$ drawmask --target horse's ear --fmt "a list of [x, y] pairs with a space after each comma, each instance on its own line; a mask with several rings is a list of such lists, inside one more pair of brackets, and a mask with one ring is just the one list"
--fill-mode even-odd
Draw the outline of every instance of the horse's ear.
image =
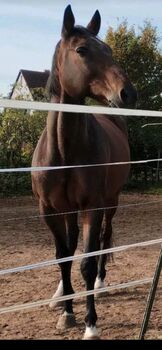
[[64, 14], [62, 30], [62, 34], [63, 38], [65, 35], [65, 37], [69, 35], [72, 31], [74, 27], [75, 19], [70, 5], [68, 5], [65, 10]]
[[101, 18], [100, 14], [98, 10], [97, 9], [91, 20], [87, 26], [87, 28], [90, 32], [96, 36], [98, 33], [100, 29], [101, 22]]

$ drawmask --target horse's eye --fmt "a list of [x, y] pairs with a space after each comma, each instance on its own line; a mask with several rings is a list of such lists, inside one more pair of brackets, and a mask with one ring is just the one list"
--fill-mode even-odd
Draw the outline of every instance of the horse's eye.
[[80, 56], [84, 57], [86, 54], [88, 50], [88, 48], [84, 46], [82, 46], [77, 48], [76, 47], [76, 51]]

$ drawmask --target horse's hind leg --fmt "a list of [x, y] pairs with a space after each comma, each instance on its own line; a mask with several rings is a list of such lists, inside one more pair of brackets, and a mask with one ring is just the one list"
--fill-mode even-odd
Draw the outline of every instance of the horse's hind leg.
[[[67, 244], [66, 228], [65, 221], [64, 217], [59, 215], [51, 215], [55, 214], [54, 209], [46, 206], [41, 202], [40, 205], [40, 212], [44, 215], [44, 219], [47, 225], [50, 229], [53, 234], [55, 239], [56, 249], [56, 258], [58, 259], [70, 256], [70, 250]], [[73, 312], [72, 299], [64, 301], [64, 307], [63, 314], [60, 318], [57, 325], [58, 328], [66, 328], [75, 325], [75, 318]], [[63, 295], [73, 294], [73, 289], [71, 283], [71, 261], [63, 263], [59, 264], [61, 270], [63, 290]]]
[[[116, 210], [116, 208], [114, 208], [105, 211], [105, 220], [103, 229], [100, 236], [100, 248], [101, 250], [110, 248], [111, 247], [112, 237], [112, 219], [115, 214]], [[95, 289], [99, 289], [100, 288], [105, 287], [104, 280], [106, 276], [106, 271], [105, 267], [107, 259], [107, 257], [110, 258], [110, 255], [104, 254], [105, 255], [101, 255], [98, 260], [98, 270], [97, 277], [95, 283]], [[95, 294], [100, 297], [101, 293], [100, 293]]]
[[[78, 237], [79, 233], [79, 229], [77, 221], [78, 219], [78, 215], [76, 214], [70, 214], [65, 216], [66, 226], [67, 240], [67, 244], [69, 248], [71, 257], [74, 254], [77, 247]], [[61, 306], [64, 304], [61, 302], [57, 302], [55, 301], [56, 297], [63, 296], [63, 283], [61, 279], [58, 286], [58, 287], [52, 298], [54, 300], [52, 300], [49, 305], [53, 310], [56, 306]]]

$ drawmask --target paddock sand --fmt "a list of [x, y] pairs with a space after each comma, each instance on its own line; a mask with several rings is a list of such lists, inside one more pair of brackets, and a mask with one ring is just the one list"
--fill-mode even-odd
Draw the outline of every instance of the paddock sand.
[[[0, 200], [0, 218], [1, 222], [0, 237], [0, 268], [2, 269], [34, 263], [54, 258], [54, 244], [52, 235], [40, 219], [33, 219], [28, 217], [39, 214], [37, 204], [32, 197], [25, 197]], [[149, 288], [149, 284], [145, 285], [112, 291], [96, 300], [96, 309], [98, 316], [97, 324], [101, 335], [101, 339], [138, 339]], [[52, 312], [47, 305], [24, 311], [2, 314], [0, 320], [0, 339], [81, 339], [84, 333], [85, 298], [74, 300], [74, 310], [78, 326], [62, 332], [56, 329], [56, 324], [61, 313], [61, 307]], [[162, 236], [162, 196], [150, 195], [122, 194], [120, 198], [120, 204], [142, 203], [147, 201], [161, 201], [158, 203], [118, 209], [117, 213], [113, 221], [114, 234], [113, 241], [114, 246], [161, 238]], [[0, 307], [35, 301], [50, 298], [56, 289], [60, 276], [59, 268], [55, 266], [1, 276], [0, 295]], [[107, 271], [106, 284], [122, 283], [135, 280], [152, 277], [160, 249], [159, 244], [149, 247], [133, 249], [114, 254], [114, 260], [107, 265]], [[162, 339], [162, 277], [161, 277], [148, 328], [145, 339]], [[80, 291], [85, 289], [84, 283], [81, 276], [79, 261], [73, 264], [72, 278], [75, 291]], [[81, 235], [76, 253], [83, 253], [82, 235]]]

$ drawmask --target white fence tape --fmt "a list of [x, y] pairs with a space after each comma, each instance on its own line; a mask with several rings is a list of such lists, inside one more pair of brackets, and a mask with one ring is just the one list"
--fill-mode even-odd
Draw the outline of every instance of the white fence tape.
[[108, 163], [91, 164], [79, 165], [60, 166], [52, 166], [34, 167], [16, 168], [2, 168], [0, 169], [0, 173], [5, 173], [26, 172], [48, 171], [55, 170], [67, 169], [84, 168], [96, 167], [107, 166], [119, 165], [138, 164], [145, 164], [153, 162], [158, 162], [162, 161], [162, 158], [158, 158], [160, 159], [149, 159], [137, 161], [118, 162]]
[[[55, 302], [68, 300], [70, 299], [74, 299], [78, 298], [85, 297], [88, 295], [96, 294], [101, 293], [108, 292], [119, 289], [138, 286], [152, 282], [153, 278], [145, 278], [145, 279], [128, 282], [120, 284], [116, 284], [106, 287], [93, 290], [85, 291], [80, 292], [60, 297], [55, 298]], [[19, 311], [33, 308], [45, 305], [48, 305], [54, 299], [47, 299], [45, 300], [40, 300], [35, 302], [23, 304], [9, 306], [1, 308], [0, 309], [0, 314], [6, 314], [4, 313]]]
[[27, 216], [15, 217], [10, 218], [6, 219], [0, 218], [0, 221], [3, 222], [19, 221], [25, 220], [42, 218], [47, 217], [58, 216], [63, 215], [78, 214], [76, 213], [80, 214], [88, 212], [96, 211], [107, 210], [116, 208], [121, 209], [128, 208], [132, 208], [145, 205], [157, 204], [162, 203], [162, 199], [160, 200], [159, 200], [136, 203], [125, 204], [116, 206], [102, 207], [92, 208], [80, 210], [77, 210], [62, 212], [50, 214], [44, 214]]
[[116, 252], [120, 252], [126, 250], [135, 248], [140, 247], [144, 247], [156, 244], [158, 244], [162, 243], [162, 239], [155, 239], [157, 240], [153, 240], [136, 243], [131, 244], [122, 246], [105, 249], [87, 253], [67, 257], [59, 259], [54, 259], [34, 264], [28, 265], [12, 268], [1, 270], [0, 271], [0, 275], [4, 275], [12, 273], [21, 272], [28, 270], [45, 267], [58, 264], [69, 261], [73, 261], [80, 260], [86, 257], [99, 256], [99, 255], [108, 254]]
[[[131, 109], [115, 108], [111, 108], [100, 106], [91, 106], [75, 105], [55, 103], [39, 102], [34, 102], [22, 100], [22, 101], [18, 100], [0, 99], [0, 107], [11, 108], [39, 110], [50, 111], [57, 111], [72, 112], [85, 113], [104, 114], [120, 116], [122, 115], [129, 116], [137, 116], [162, 117], [162, 112], [157, 111], [139, 110]], [[9, 172], [7, 173], [20, 172], [28, 172], [54, 170], [64, 169], [83, 168], [91, 167], [108, 166], [116, 165], [137, 164], [144, 164], [158, 161], [162, 161], [161, 157], [160, 159], [150, 159], [137, 161], [105, 163], [99, 164], [72, 165], [68, 166], [38, 167], [14, 168], [6, 169], [0, 169], [0, 173], [4, 173]]]
[[46, 111], [59, 111], [75, 113], [75, 112], [80, 113], [84, 113], [103, 114], [119, 116], [124, 115], [122, 116], [151, 117], [162, 117], [162, 112], [158, 111], [146, 110], [128, 109], [120, 108], [112, 108], [100, 106], [90, 106], [80, 105], [64, 104], [58, 103], [38, 102], [34, 102], [22, 100], [0, 99], [0, 107], [22, 109]]

